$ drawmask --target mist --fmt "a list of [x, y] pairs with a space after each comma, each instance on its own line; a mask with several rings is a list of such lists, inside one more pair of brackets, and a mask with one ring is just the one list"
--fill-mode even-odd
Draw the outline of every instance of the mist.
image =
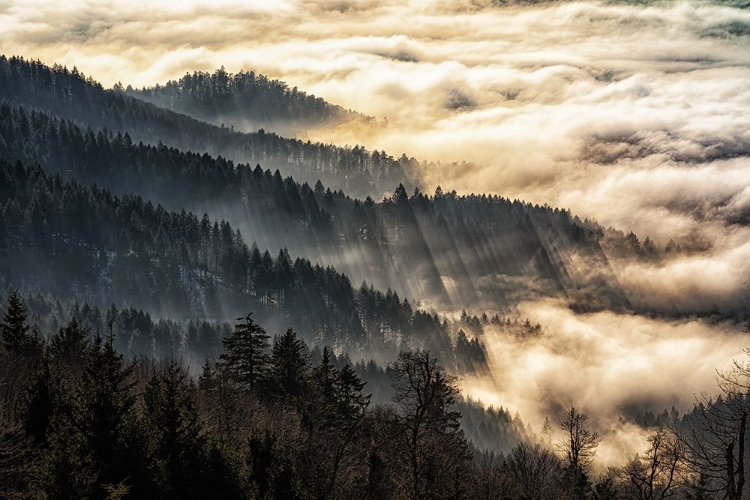
[[558, 439], [556, 422], [567, 408], [574, 406], [589, 416], [592, 425], [603, 437], [597, 456], [598, 466], [618, 465], [642, 450], [648, 433], [639, 418], [650, 410], [656, 414], [674, 407], [682, 413], [690, 409], [700, 395], [711, 397], [718, 393], [716, 382], [717, 370], [729, 369], [733, 359], [744, 361], [743, 349], [748, 345], [748, 335], [742, 333], [742, 327], [731, 322], [713, 323], [696, 319], [669, 321], [609, 312], [575, 314], [558, 301], [547, 300], [519, 304], [519, 314], [543, 325], [541, 335], [534, 337], [518, 337], [487, 327], [482, 340], [487, 344], [490, 373], [476, 377], [464, 377], [461, 388], [471, 396], [486, 403], [519, 412], [533, 434], [543, 441], [542, 428], [547, 417], [553, 425], [553, 443]]
[[[749, 12], [706, 2], [664, 2], [646, 6], [582, 2], [494, 8], [490, 2], [438, 1], [406, 3], [384, 1], [270, 2], [249, 5], [235, 2], [163, 2], [156, 8], [144, 4], [12, 2], [0, 13], [0, 25], [5, 33], [3, 50], [76, 67], [111, 86], [118, 81], [140, 87], [180, 77], [187, 71], [212, 70], [224, 64], [229, 72], [252, 68], [346, 107], [377, 117], [376, 126], [342, 126], [298, 132], [302, 138], [368, 146], [439, 163], [421, 171], [421, 180], [428, 191], [439, 184], [460, 193], [485, 192], [568, 208], [575, 214], [666, 244], [670, 239], [701, 252], [686, 267], [699, 267], [708, 260], [743, 278], [722, 285], [729, 302], [743, 301], [750, 260], [735, 258], [745, 252], [743, 223], [750, 209], [750, 169], [746, 169], [750, 97], [746, 82], [750, 76], [748, 42]], [[654, 300], [653, 286], [630, 266], [619, 271], [634, 296], [646, 292], [648, 302]], [[678, 292], [689, 311], [716, 287], [696, 281]], [[681, 271], [671, 264], [657, 272], [670, 280]]]
[[715, 370], [729, 365], [749, 343], [737, 322], [717, 323], [691, 316], [735, 311], [748, 304], [750, 268], [750, 169], [747, 164], [750, 141], [750, 12], [707, 2], [663, 2], [638, 6], [625, 3], [577, 2], [496, 8], [482, 2], [441, 0], [408, 3], [374, 0], [309, 2], [304, 1], [247, 2], [160, 2], [158, 8], [144, 2], [11, 2], [0, 8], [4, 52], [73, 66], [110, 86], [118, 82], [140, 87], [181, 77], [187, 71], [254, 69], [342, 106], [376, 117], [375, 126], [342, 126], [298, 132], [299, 138], [358, 145], [439, 163], [419, 172], [424, 188], [489, 193], [567, 208], [580, 217], [652, 238], [661, 248], [673, 239], [685, 252], [657, 262], [611, 261], [612, 269], [635, 307], [691, 319], [671, 320], [606, 312], [576, 314], [559, 302], [522, 302], [518, 313], [546, 326], [541, 338], [522, 340], [487, 334], [492, 376], [464, 380], [464, 391], [484, 401], [519, 410], [535, 429], [573, 403], [606, 428], [599, 458], [607, 463], [643, 448], [643, 432], [616, 419], [647, 409], [689, 408], [696, 393], [715, 391]]

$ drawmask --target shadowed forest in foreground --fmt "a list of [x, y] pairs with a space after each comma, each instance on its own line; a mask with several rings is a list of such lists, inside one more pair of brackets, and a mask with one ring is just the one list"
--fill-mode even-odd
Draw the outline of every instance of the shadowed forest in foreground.
[[[525, 434], [523, 423], [517, 422], [515, 444], [506, 454], [478, 448], [461, 428], [462, 411], [477, 414], [476, 404], [461, 399], [456, 380], [427, 350], [403, 351], [386, 367], [387, 381], [373, 377], [332, 354], [328, 347], [312, 352], [291, 328], [272, 338], [249, 314], [225, 332], [220, 353], [196, 370], [175, 356], [125, 358], [115, 350], [121, 319], [115, 308], [106, 314], [104, 332], [91, 333], [75, 318], [44, 337], [29, 325], [27, 307], [15, 291], [8, 298], [0, 328], [2, 336], [1, 373], [0, 490], [6, 498], [228, 498], [293, 499], [362, 498], [600, 499], [713, 498], [742, 498], [746, 440], [748, 366], [739, 364], [721, 376], [722, 397], [701, 403], [683, 417], [673, 410], [651, 419], [647, 449], [619, 467], [597, 468], [596, 451], [601, 439], [586, 414], [571, 406], [555, 425], [547, 420], [539, 435]], [[390, 401], [373, 403], [373, 391], [387, 382]], [[503, 410], [483, 409], [482, 427], [503, 416]]]

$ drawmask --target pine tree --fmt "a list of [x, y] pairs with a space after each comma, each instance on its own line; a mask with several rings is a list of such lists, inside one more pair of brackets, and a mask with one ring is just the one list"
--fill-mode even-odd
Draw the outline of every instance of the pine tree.
[[87, 335], [86, 330], [82, 328], [74, 316], [73, 319], [54, 336], [50, 341], [49, 348], [51, 356], [68, 371], [77, 372], [81, 368], [88, 343], [86, 339]]
[[269, 358], [267, 353], [269, 336], [263, 328], [253, 321], [251, 312], [244, 318], [239, 318], [238, 321], [244, 321], [235, 325], [235, 329], [231, 336], [223, 339], [225, 352], [220, 355], [220, 362], [234, 380], [252, 390], [261, 382], [264, 381], [269, 363]]
[[25, 405], [22, 417], [25, 433], [32, 438], [37, 445], [41, 445], [45, 443], [49, 426], [52, 419], [56, 412], [59, 412], [60, 398], [64, 390], [61, 377], [53, 371], [49, 354], [45, 353], [42, 360], [41, 366], [34, 375], [28, 388], [25, 400]]
[[6, 311], [0, 324], [0, 334], [5, 345], [8, 350], [15, 353], [31, 355], [38, 353], [42, 344], [26, 323], [27, 319], [27, 312], [25, 307], [17, 290], [13, 290], [9, 296]]
[[364, 395], [362, 392], [366, 384], [358, 376], [350, 364], [346, 364], [339, 372], [337, 382], [339, 410], [344, 419], [350, 423], [355, 422], [362, 418], [367, 407], [369, 406], [371, 395]]
[[311, 379], [325, 401], [330, 402], [335, 401], [335, 385], [338, 375], [338, 371], [333, 365], [330, 360], [330, 349], [326, 346], [323, 350], [321, 363], [312, 370]]
[[271, 358], [271, 371], [270, 376], [273, 389], [280, 394], [294, 397], [301, 396], [307, 387], [308, 369], [309, 362], [305, 353], [306, 346], [297, 336], [294, 330], [290, 328], [279, 338], [274, 340]]
[[135, 420], [134, 405], [136, 400], [131, 393], [132, 385], [130, 378], [132, 367], [125, 366], [122, 356], [115, 352], [111, 335], [105, 340], [98, 336], [89, 350], [87, 363], [84, 369], [80, 391], [82, 406], [80, 418], [82, 428], [96, 466], [99, 472], [98, 484], [117, 484], [125, 480], [129, 481], [137, 464], [134, 456], [136, 451], [132, 440]]
[[97, 479], [96, 466], [86, 437], [75, 423], [72, 415], [68, 412], [63, 412], [52, 420], [48, 433], [47, 448], [43, 454], [41, 471], [43, 487], [50, 500], [70, 500], [80, 498], [89, 498], [96, 490]]
[[163, 498], [183, 498], [194, 497], [198, 486], [197, 479], [201, 473], [200, 459], [203, 449], [194, 392], [195, 388], [182, 365], [177, 361], [173, 360], [168, 362], [161, 374], [155, 375], [147, 385], [144, 396], [147, 425], [153, 436], [157, 466], [161, 471], [160, 485]]

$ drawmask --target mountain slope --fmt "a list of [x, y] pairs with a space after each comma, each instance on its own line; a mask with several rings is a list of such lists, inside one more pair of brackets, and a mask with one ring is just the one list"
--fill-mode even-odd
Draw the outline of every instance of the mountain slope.
[[176, 81], [170, 81], [165, 84], [137, 90], [128, 87], [126, 94], [154, 104], [162, 108], [173, 110], [216, 125], [226, 124], [245, 132], [252, 132], [262, 128], [286, 136], [293, 136], [300, 131], [355, 121], [360, 122], [370, 122], [374, 119], [329, 103], [324, 100], [300, 91], [295, 87], [290, 89], [286, 83], [272, 79], [252, 71], [229, 74], [223, 67], [212, 73], [198, 72], [189, 73]]
[[170, 210], [206, 212], [225, 219], [264, 248], [288, 248], [291, 252], [343, 271], [355, 282], [367, 281], [382, 289], [392, 287], [403, 295], [457, 310], [466, 307], [505, 310], [517, 301], [538, 296], [560, 296], [590, 307], [627, 307], [627, 301], [618, 288], [599, 245], [604, 235], [600, 227], [573, 219], [567, 212], [529, 205], [493, 196], [460, 196], [440, 191], [430, 198], [417, 191], [410, 198], [402, 186], [382, 203], [354, 200], [324, 188], [320, 182], [313, 188], [267, 170], [159, 146], [135, 145], [128, 135], [82, 129], [72, 122], [8, 103], [0, 105], [0, 156], [10, 161], [38, 162], [51, 171], [109, 188], [116, 194], [137, 193], [160, 202]]
[[157, 145], [159, 141], [182, 150], [209, 154], [252, 164], [259, 163], [311, 184], [320, 179], [334, 189], [344, 189], [351, 195], [361, 197], [372, 196], [378, 198], [399, 183], [415, 185], [411, 172], [417, 162], [404, 156], [398, 160], [381, 152], [370, 152], [361, 147], [347, 148], [283, 138], [275, 134], [263, 132], [244, 134], [196, 120], [187, 116], [163, 109], [116, 91], [107, 91], [91, 78], [86, 78], [75, 69], [71, 70], [57, 65], [50, 67], [36, 61], [27, 61], [22, 58], [0, 56], [0, 97], [38, 108], [59, 116], [85, 123], [96, 129], [107, 128], [112, 131], [128, 132], [134, 141]]
[[40, 167], [0, 161], [0, 280], [0, 287], [19, 286], [66, 300], [71, 299], [105, 307], [112, 302], [146, 310], [158, 316], [184, 320], [198, 317], [222, 321], [254, 311], [266, 325], [292, 326], [311, 340], [355, 353], [394, 355], [399, 349], [426, 345], [446, 359], [453, 358], [447, 323], [413, 307], [390, 290], [385, 295], [367, 286], [355, 291], [348, 278], [331, 267], [324, 268], [299, 258], [293, 260], [285, 249], [275, 256], [245, 244], [241, 234], [224, 221], [215, 221], [186, 212], [169, 212], [135, 195], [115, 196], [108, 190], [65, 181], [58, 175], [48, 175]]

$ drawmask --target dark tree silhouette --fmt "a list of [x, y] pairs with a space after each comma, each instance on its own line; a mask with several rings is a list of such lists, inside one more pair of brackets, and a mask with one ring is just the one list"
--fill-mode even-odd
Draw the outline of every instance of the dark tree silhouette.
[[223, 340], [225, 351], [220, 357], [220, 362], [237, 382], [252, 390], [260, 383], [265, 382], [269, 364], [269, 357], [267, 352], [269, 345], [269, 336], [263, 328], [252, 320], [252, 312], [243, 318], [238, 318], [241, 323], [236, 324], [234, 332], [228, 337]]

